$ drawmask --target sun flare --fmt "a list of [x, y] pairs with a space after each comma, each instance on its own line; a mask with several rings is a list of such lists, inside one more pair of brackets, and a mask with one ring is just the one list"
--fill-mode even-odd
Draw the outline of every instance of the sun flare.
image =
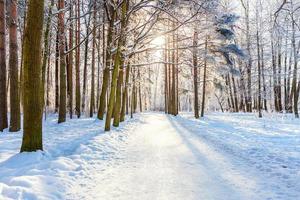
[[165, 38], [163, 36], [159, 36], [157, 37], [152, 40], [152, 44], [158, 47], [163, 47], [165, 44]]

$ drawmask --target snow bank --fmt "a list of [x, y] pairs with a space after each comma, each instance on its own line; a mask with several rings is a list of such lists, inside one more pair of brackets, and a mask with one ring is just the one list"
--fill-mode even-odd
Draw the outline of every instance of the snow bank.
[[[177, 117], [175, 120], [179, 125], [191, 133], [192, 137], [197, 137], [211, 147], [215, 149], [226, 157], [226, 161], [232, 163], [234, 168], [241, 174], [247, 175], [252, 178], [252, 183], [245, 182], [245, 188], [252, 184], [256, 184], [254, 191], [259, 199], [280, 199], [284, 200], [291, 199], [300, 199], [300, 131], [299, 120], [294, 118], [291, 114], [264, 114], [264, 118], [259, 119], [256, 114], [250, 114], [240, 113], [236, 114], [230, 113], [214, 113], [209, 115], [203, 120], [195, 120], [190, 114], [186, 114], [182, 117]], [[227, 177], [232, 180], [235, 177]]]
[[[63, 124], [57, 124], [56, 116], [52, 116], [44, 123], [44, 152], [40, 151], [31, 153], [24, 153], [18, 154], [21, 143], [22, 133], [13, 133], [4, 132], [4, 134], [0, 134], [0, 199], [27, 200], [58, 200], [65, 199], [70, 188], [75, 187], [78, 181], [75, 179], [79, 176], [89, 173], [89, 161], [93, 162], [92, 160], [96, 157], [103, 159], [113, 159], [112, 155], [114, 152], [113, 146], [116, 147], [123, 141], [122, 137], [126, 137], [126, 130], [135, 126], [133, 125], [128, 125], [124, 128], [117, 129], [109, 133], [103, 133], [103, 122], [93, 119], [84, 118], [70, 120]], [[124, 130], [122, 132], [117, 130]]]

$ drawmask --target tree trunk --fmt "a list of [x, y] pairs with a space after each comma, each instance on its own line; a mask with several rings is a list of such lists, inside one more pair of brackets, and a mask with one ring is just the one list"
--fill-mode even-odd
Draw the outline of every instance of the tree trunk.
[[292, 113], [293, 112], [292, 103], [293, 100], [292, 99], [291, 82], [292, 68], [292, 57], [293, 51], [290, 51], [289, 60], [288, 71], [287, 86], [288, 98], [289, 96], [288, 101], [287, 112], [290, 113]]
[[178, 115], [179, 113], [179, 39], [178, 28], [177, 30], [176, 45], [176, 111], [175, 115]]
[[83, 79], [82, 100], [81, 104], [82, 102], [81, 108], [84, 113], [85, 111], [85, 106], [86, 92], [87, 88], [86, 90], [87, 82], [87, 68], [88, 54], [88, 50], [89, 38], [88, 33], [89, 25], [85, 28], [87, 28], [87, 37], [88, 37], [85, 42], [84, 60]]
[[44, 9], [44, 0], [29, 0], [28, 9], [28, 16], [26, 22], [25, 34], [24, 41], [24, 70], [23, 74], [24, 88], [23, 96], [24, 102], [24, 113], [23, 128], [24, 130], [22, 143], [21, 152], [26, 151], [32, 151], [43, 150], [42, 141], [42, 107], [43, 103], [42, 98], [43, 96], [42, 91], [42, 79], [41, 46], [43, 25]]
[[136, 85], [136, 69], [135, 66], [132, 70], [132, 83], [133, 81], [132, 86], [133, 84], [132, 89], [132, 103], [131, 105], [132, 109], [132, 113], [136, 113], [137, 105]]
[[9, 131], [12, 132], [16, 132], [20, 130], [20, 107], [19, 86], [18, 64], [18, 53], [17, 32], [17, 19], [18, 21], [17, 12], [17, 0], [11, 0], [9, 4], [9, 15], [10, 13], [9, 20], [9, 58], [10, 80], [10, 122]]
[[234, 101], [235, 107], [235, 112], [239, 112], [238, 99], [237, 91], [236, 87], [236, 83], [235, 79], [233, 75], [231, 75], [232, 82], [233, 92]]
[[[104, 18], [105, 13], [105, 9], [103, 9], [102, 23], [102, 32], [101, 30], [101, 26], [99, 26], [98, 33], [99, 40], [98, 41], [99, 45], [98, 46], [98, 66], [97, 87], [96, 104], [96, 108], [99, 108], [100, 96], [100, 80], [101, 68], [104, 69], [105, 61], [105, 16]], [[100, 40], [102, 34], [102, 61], [101, 58], [101, 49]], [[99, 15], [99, 23], [101, 20], [101, 15]]]
[[131, 118], [133, 118], [133, 113], [135, 113], [136, 106], [134, 105], [136, 105], [135, 90], [135, 67], [131, 69], [132, 73], [132, 81], [131, 96]]
[[281, 56], [282, 58], [281, 49], [281, 42], [282, 44], [281, 37], [278, 42], [278, 57], [277, 55], [278, 61], [278, 66], [277, 81], [277, 85], [278, 99], [277, 97], [278, 104], [277, 102], [278, 106], [278, 111], [281, 112], [282, 112], [283, 108], [282, 110], [282, 99], [281, 82], [281, 72], [282, 64], [281, 60], [282, 62]]
[[[287, 34], [285, 40], [285, 44], [284, 61], [284, 106], [285, 112], [288, 112], [289, 93], [287, 85], [287, 81], [288, 77], [287, 78], [288, 73], [287, 69], [288, 61], [287, 63], [288, 57], [288, 38]], [[287, 27], [288, 29], [288, 24]]]
[[258, 60], [257, 58], [258, 72], [258, 106], [259, 118], [262, 118], [261, 105], [261, 67], [260, 52], [260, 48], [259, 33], [257, 29], [257, 52]]
[[205, 44], [205, 48], [204, 63], [204, 67], [203, 82], [202, 97], [201, 115], [201, 117], [204, 117], [205, 104], [206, 92], [206, 84], [207, 68], [207, 56], [208, 44], [207, 35], [206, 37]]
[[251, 87], [252, 83], [252, 62], [251, 49], [251, 45], [250, 26], [250, 19], [249, 14], [250, 16], [250, 11], [249, 0], [247, 0], [245, 5], [244, 6], [243, 4], [245, 13], [246, 21], [245, 19], [246, 25], [246, 32], [247, 52], [249, 56], [249, 57], [248, 61], [246, 65], [247, 77], [247, 95], [245, 95], [246, 99], [245, 104], [246, 102], [246, 108], [247, 112], [252, 112], [252, 91]]
[[58, 15], [58, 25], [59, 41], [59, 45], [60, 65], [60, 86], [59, 105], [59, 116], [58, 123], [61, 123], [66, 121], [66, 95], [67, 91], [66, 80], [66, 56], [64, 50], [65, 52], [65, 31], [64, 16], [64, 12], [65, 4], [64, 0], [59, 0], [58, 3], [58, 8], [60, 11]]
[[116, 96], [116, 101], [114, 107], [114, 118], [113, 125], [114, 127], [118, 127], [119, 126], [121, 109], [122, 91], [122, 87], [124, 80], [123, 81], [124, 77], [123, 79], [124, 74], [123, 63], [123, 59], [121, 58], [122, 60], [120, 66], [121, 70], [120, 68], [119, 72], [117, 85]]
[[125, 113], [127, 109], [128, 111], [128, 108], [126, 108], [128, 104], [128, 91], [129, 77], [131, 68], [130, 67], [130, 62], [128, 62], [126, 70], [125, 85], [124, 91], [123, 92], [122, 101], [122, 105], [120, 121], [123, 122], [125, 119]]
[[0, 0], [0, 97], [1, 95], [0, 102], [0, 130], [1, 132], [6, 128], [8, 127], [7, 110], [7, 96], [6, 83], [7, 79], [6, 66], [6, 41], [5, 37], [6, 33], [6, 20], [5, 13], [6, 15], [5, 7], [6, 9], [5, 0]]
[[272, 52], [271, 50], [272, 54], [272, 63], [273, 79], [273, 83], [274, 99], [274, 104], [276, 112], [280, 111], [279, 110], [278, 101], [278, 93], [277, 80], [279, 79], [277, 79], [276, 58], [275, 49], [273, 39], [273, 37], [271, 37], [271, 46]]
[[297, 85], [298, 63], [298, 54], [296, 46], [296, 39], [295, 20], [292, 14], [292, 47], [294, 59], [294, 67], [293, 76], [292, 85], [292, 89], [294, 104], [294, 113], [296, 118], [299, 118], [298, 107], [298, 103], [299, 87], [299, 83], [297, 89]]
[[[54, 4], [54, 0], [51, 0], [51, 3], [49, 7], [49, 11], [47, 19], [46, 26], [44, 34], [44, 47], [43, 52], [42, 71], [42, 75], [43, 93], [44, 95], [43, 100], [44, 104], [43, 107], [45, 107], [45, 118], [46, 116], [46, 110], [49, 105], [49, 77], [49, 66], [48, 64], [47, 79], [47, 87], [46, 100], [45, 98], [45, 91], [46, 73], [46, 69], [50, 56], [50, 47], [49, 43], [51, 32], [51, 27], [52, 11]], [[46, 101], [46, 104], [45, 102]]]
[[[175, 49], [176, 49], [175, 44], [175, 31], [173, 31], [172, 36], [172, 83], [171, 87], [172, 95], [171, 110], [171, 114], [176, 116], [176, 98], [177, 100], [176, 93], [176, 75], [175, 52], [176, 54]], [[173, 21], [173, 27], [171, 28], [175, 28], [175, 24]]]
[[165, 44], [164, 57], [165, 62], [164, 67], [164, 85], [165, 101], [165, 113], [167, 114], [169, 112], [168, 107], [169, 109], [168, 101], [169, 103], [169, 98], [168, 81], [168, 47], [167, 42], [168, 42], [167, 40]]
[[140, 112], [143, 112], [142, 99], [141, 84], [141, 79], [140, 68], [138, 68], [138, 85], [139, 99], [139, 108]]
[[[172, 68], [172, 58], [171, 45], [171, 41], [170, 36], [167, 37], [168, 45], [168, 92], [169, 96], [168, 101], [169, 99], [168, 106], [168, 114], [171, 114], [172, 112], [172, 100], [173, 96], [172, 89], [171, 84], [172, 86], [172, 72], [171, 74]], [[169, 24], [168, 22], [168, 26], [170, 26]]]
[[80, 0], [77, 0], [76, 11], [76, 16], [77, 20], [76, 27], [76, 46], [77, 46], [75, 54], [76, 54], [76, 58], [75, 69], [76, 73], [75, 82], [75, 104], [75, 111], [78, 119], [81, 115], [81, 107], [80, 109], [81, 101], [80, 82], [80, 45], [79, 47], [80, 39]]
[[242, 69], [242, 61], [239, 60], [238, 67], [239, 65], [239, 70], [241, 74], [240, 79], [240, 101], [239, 110], [243, 110], [243, 112], [246, 112], [247, 96], [246, 88], [245, 86], [244, 71]]
[[43, 39], [44, 39], [43, 59], [42, 64], [42, 79], [43, 85], [45, 85], [46, 75], [46, 70], [47, 62], [49, 55], [50, 51], [49, 46], [50, 33], [51, 27], [52, 11], [54, 4], [54, 0], [51, 0], [51, 3], [49, 7], [49, 11], [47, 19], [46, 26]]
[[[71, 120], [73, 117], [73, 63], [74, 65], [73, 58], [73, 51], [70, 51], [68, 55], [68, 59], [67, 78], [67, 85], [68, 103], [68, 108]], [[73, 28], [74, 30], [73, 22], [70, 23], [69, 32], [69, 48], [70, 50], [73, 49]], [[73, 14], [73, 8], [71, 5], [70, 10], [70, 17], [72, 20]], [[70, 0], [70, 3], [72, 3], [72, 0]]]
[[232, 111], [235, 112], [236, 110], [234, 101], [232, 87], [230, 78], [230, 74], [229, 73], [226, 77], [229, 90], [229, 93], [231, 105]]
[[[122, 90], [124, 82], [124, 50], [121, 50], [121, 57], [120, 68], [117, 85], [116, 96], [116, 102], [114, 108], [114, 117], [113, 126], [118, 127], [120, 122], [120, 120], [125, 120], [123, 119], [125, 118], [121, 119], [122, 115], [122, 107], [123, 109], [124, 108], [124, 112], [125, 114], [125, 106], [123, 107], [122, 97]], [[122, 39], [122, 41], [123, 46], [126, 42], [126, 38]], [[127, 26], [127, 23], [124, 22], [122, 26]], [[123, 100], [125, 104], [126, 98], [125, 100], [126, 96], [127, 95], [125, 95]], [[127, 11], [127, 6], [129, 5], [127, 5], [122, 9], [126, 9]], [[128, 1], [127, 2], [128, 4]], [[127, 74], [126, 75], [127, 77]], [[125, 94], [125, 91], [124, 92]]]
[[262, 61], [261, 64], [262, 62], [261, 67], [261, 72], [263, 84], [263, 94], [264, 110], [267, 111], [268, 111], [267, 104], [267, 93], [266, 88], [265, 75], [264, 71], [265, 67], [264, 56], [264, 50], [262, 45], [261, 52], [261, 59]]
[[193, 62], [194, 76], [193, 74], [194, 82], [194, 115], [197, 120], [199, 117], [199, 108], [198, 101], [199, 103], [198, 96], [198, 58], [197, 53], [198, 37], [198, 33], [195, 29], [194, 31], [193, 44], [194, 47], [193, 52]]
[[[50, 91], [50, 86], [51, 82], [50, 77], [51, 73], [50, 75], [51, 60], [49, 55], [47, 61], [47, 75], [46, 84], [47, 82], [46, 87], [46, 107], [49, 107], [50, 105], [50, 101], [49, 97]], [[51, 42], [48, 48], [48, 52], [50, 52], [51, 46]], [[51, 34], [50, 37], [51, 39]]]
[[[24, 55], [23, 57], [24, 47], [24, 32], [26, 23], [27, 13], [28, 12], [24, 12], [22, 19], [23, 17], [23, 23], [22, 30], [20, 30], [21, 34], [21, 49], [20, 68], [19, 85], [19, 94], [21, 107], [23, 104], [22, 94], [23, 90], [23, 79], [22, 81], [23, 75], [23, 62], [24, 58], [23, 60]], [[27, 0], [24, 0], [24, 4], [27, 5]]]
[[56, 46], [55, 63], [55, 113], [59, 112], [58, 111], [59, 103], [59, 33], [57, 30], [56, 37], [57, 35], [56, 40]]
[[93, 5], [94, 3], [93, 21], [93, 29], [92, 33], [93, 37], [92, 48], [92, 52], [91, 75], [91, 87], [90, 104], [90, 117], [93, 117], [95, 104], [95, 61], [96, 43], [96, 0], [94, 0]]
[[[101, 92], [100, 99], [99, 107], [98, 112], [98, 116], [97, 114], [98, 119], [103, 120], [106, 106], [106, 98], [108, 91], [110, 75], [110, 71], [111, 59], [112, 59], [111, 54], [111, 45], [113, 37], [113, 31], [116, 13], [114, 7], [109, 4], [110, 5], [109, 8], [110, 12], [106, 14], [112, 13], [111, 14], [109, 18], [109, 25], [107, 33], [107, 40], [105, 61], [105, 65], [103, 73], [103, 79]], [[106, 0], [105, 3], [106, 5]]]
[[122, 3], [121, 8], [121, 17], [120, 21], [121, 21], [120, 33], [120, 37], [118, 43], [117, 51], [115, 57], [114, 67], [112, 75], [111, 84], [111, 88], [109, 100], [108, 109], [106, 117], [105, 127], [105, 131], [109, 131], [110, 129], [111, 124], [111, 120], [113, 112], [115, 100], [116, 91], [117, 87], [117, 82], [119, 71], [120, 66], [122, 62], [121, 61], [121, 52], [124, 45], [125, 39], [124, 40], [125, 34], [124, 36], [126, 22], [126, 18], [127, 10], [128, 0], [124, 0]]

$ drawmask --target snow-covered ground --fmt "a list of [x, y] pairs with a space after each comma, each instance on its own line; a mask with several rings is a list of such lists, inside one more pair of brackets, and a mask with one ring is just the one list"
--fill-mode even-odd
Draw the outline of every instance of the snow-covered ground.
[[103, 133], [103, 122], [87, 118], [70, 120], [63, 124], [57, 125], [56, 116], [52, 116], [44, 123], [44, 144], [45, 152], [27, 153], [17, 154], [21, 143], [21, 133], [13, 134], [5, 132], [0, 134], [0, 199], [44, 200], [67, 199], [74, 200], [78, 199], [129, 200], [232, 200], [278, 199], [287, 200], [300, 199], [300, 122], [289, 115], [271, 115], [260, 120], [254, 114], [230, 114], [214, 113], [201, 120], [194, 120], [191, 114], [183, 114], [177, 117], [168, 116], [161, 113], [144, 113], [136, 116], [134, 120], [129, 120], [119, 128], [107, 133]]

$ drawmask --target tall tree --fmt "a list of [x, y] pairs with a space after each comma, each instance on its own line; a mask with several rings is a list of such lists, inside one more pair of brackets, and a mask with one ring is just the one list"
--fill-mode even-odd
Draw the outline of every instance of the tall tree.
[[131, 69], [130, 65], [130, 61], [128, 61], [126, 69], [125, 82], [125, 86], [122, 96], [122, 104], [120, 120], [121, 122], [125, 121], [126, 106], [128, 105], [128, 87], [130, 75], [130, 71]]
[[[46, 105], [45, 110], [48, 105], [49, 107], [49, 77], [48, 79], [50, 71], [49, 68], [50, 48], [50, 44], [51, 27], [52, 11], [54, 4], [54, 0], [51, 0], [51, 3], [49, 7], [48, 15], [45, 29], [44, 34], [44, 47], [43, 52], [42, 71], [42, 76], [43, 90], [45, 90], [46, 75], [47, 73], [47, 89], [46, 102], [47, 100], [45, 107]], [[48, 61], [48, 67], [47, 72], [46, 74], [46, 69], [47, 63]], [[44, 91], [43, 94], [45, 95]]]
[[[169, 101], [169, 93], [168, 84], [169, 80], [168, 75], [168, 41], [165, 42], [164, 57], [164, 62], [165, 60], [164, 67], [164, 95], [165, 99], [164, 97], [165, 105], [165, 112], [166, 114], [170, 111], [168, 109], [169, 107], [168, 103]], [[166, 35], [166, 39], [168, 38]]]
[[201, 117], [204, 117], [205, 104], [206, 94], [206, 86], [207, 70], [207, 59], [208, 43], [208, 38], [206, 35], [205, 44], [205, 48], [204, 63], [204, 67], [203, 72], [204, 70], [203, 77], [203, 81], [202, 98], [201, 115]]
[[58, 3], [59, 14], [58, 15], [58, 26], [59, 42], [59, 46], [60, 66], [60, 85], [59, 104], [59, 116], [58, 123], [61, 123], [66, 121], [66, 94], [67, 90], [66, 81], [66, 64], [65, 45], [65, 33], [64, 12], [65, 4], [64, 0], [59, 0]]
[[111, 119], [112, 117], [115, 100], [116, 91], [117, 87], [117, 83], [120, 65], [121, 65], [121, 55], [125, 40], [125, 34], [126, 18], [128, 2], [130, 0], [124, 0], [122, 3], [121, 7], [121, 11], [120, 22], [121, 20], [120, 28], [119, 39], [115, 57], [114, 67], [112, 75], [111, 84], [111, 88], [109, 100], [108, 109], [106, 117], [105, 127], [105, 131], [109, 131], [111, 126]]
[[17, 22], [18, 18], [17, 13], [17, 0], [10, 0], [9, 5], [9, 53], [10, 85], [10, 124], [9, 131], [11, 132], [15, 132], [20, 130], [20, 106], [19, 87], [19, 83], [18, 62], [18, 52], [17, 31]]
[[76, 58], [75, 69], [76, 73], [75, 88], [75, 109], [77, 117], [80, 118], [81, 114], [80, 103], [81, 105], [81, 101], [80, 82], [80, 44], [79, 46], [80, 40], [80, 4], [80, 0], [77, 0], [76, 11], [76, 16], [77, 20], [76, 27], [76, 46], [77, 46], [75, 54], [76, 54]]
[[249, 0], [240, 0], [243, 7], [245, 16], [246, 34], [246, 46], [248, 57], [249, 57], [247, 62], [246, 65], [247, 83], [246, 101], [246, 108], [247, 112], [252, 112], [252, 92], [251, 88], [252, 84], [252, 63], [251, 48], [251, 44], [250, 25], [250, 9]]
[[96, 4], [96, 0], [94, 0], [93, 5], [93, 28], [92, 33], [93, 37], [92, 46], [92, 53], [91, 76], [91, 87], [90, 104], [90, 117], [93, 117], [95, 104], [95, 62], [96, 44], [96, 11], [97, 7]]
[[5, 40], [6, 30], [6, 24], [5, 9], [6, 7], [5, 0], [0, 0], [0, 97], [1, 95], [0, 102], [0, 131], [2, 131], [6, 128], [8, 127], [7, 116], [7, 98], [6, 83], [7, 79], [6, 66], [6, 44]]
[[55, 113], [59, 112], [58, 111], [59, 103], [59, 33], [57, 29], [56, 34], [55, 51]]
[[44, 11], [44, 0], [29, 0], [27, 17], [25, 30], [24, 41], [24, 63], [23, 82], [24, 88], [23, 97], [24, 103], [23, 107], [24, 113], [23, 128], [24, 130], [22, 144], [21, 148], [21, 152], [26, 151], [30, 151], [43, 150], [42, 135], [42, 108], [43, 104], [42, 83], [42, 67], [41, 58], [42, 50], [41, 46], [43, 25]]
[[257, 58], [258, 74], [258, 106], [259, 118], [263, 117], [262, 116], [261, 107], [261, 59], [260, 52], [261, 54], [260, 48], [259, 31], [257, 30]]
[[[71, 120], [73, 116], [73, 62], [73, 39], [74, 27], [72, 19], [73, 17], [73, 8], [74, 7], [70, 6], [69, 17], [71, 20], [69, 28], [69, 47], [70, 51], [68, 55], [68, 59], [67, 74], [67, 85], [68, 103], [68, 108]], [[70, 0], [70, 5], [74, 4], [73, 3], [73, 0]]]
[[[82, 98], [82, 107], [82, 111], [85, 111], [86, 101], [85, 103], [86, 99], [87, 83], [87, 71], [88, 61], [89, 43], [89, 38], [90, 34], [89, 33], [90, 31], [91, 15], [87, 15], [88, 19], [85, 18], [86, 30], [86, 38], [85, 42], [84, 57], [84, 62], [83, 77], [83, 81]], [[90, 5], [89, 6], [90, 8]]]
[[194, 73], [193, 77], [194, 83], [194, 115], [197, 120], [199, 117], [199, 111], [198, 88], [198, 58], [197, 54], [198, 48], [197, 50], [198, 40], [198, 34], [197, 30], [194, 30], [193, 43], [193, 67]]
[[111, 58], [111, 54], [113, 35], [114, 26], [116, 14], [116, 12], [115, 8], [111, 4], [106, 1], [104, 1], [104, 6], [107, 7], [106, 11], [106, 15], [109, 22], [109, 24], [107, 32], [106, 48], [105, 57], [105, 65], [103, 71], [103, 76], [102, 87], [100, 97], [99, 107], [98, 112], [98, 116], [97, 114], [98, 119], [103, 120], [105, 112], [107, 102], [106, 101], [106, 97], [109, 85], [110, 72]]

